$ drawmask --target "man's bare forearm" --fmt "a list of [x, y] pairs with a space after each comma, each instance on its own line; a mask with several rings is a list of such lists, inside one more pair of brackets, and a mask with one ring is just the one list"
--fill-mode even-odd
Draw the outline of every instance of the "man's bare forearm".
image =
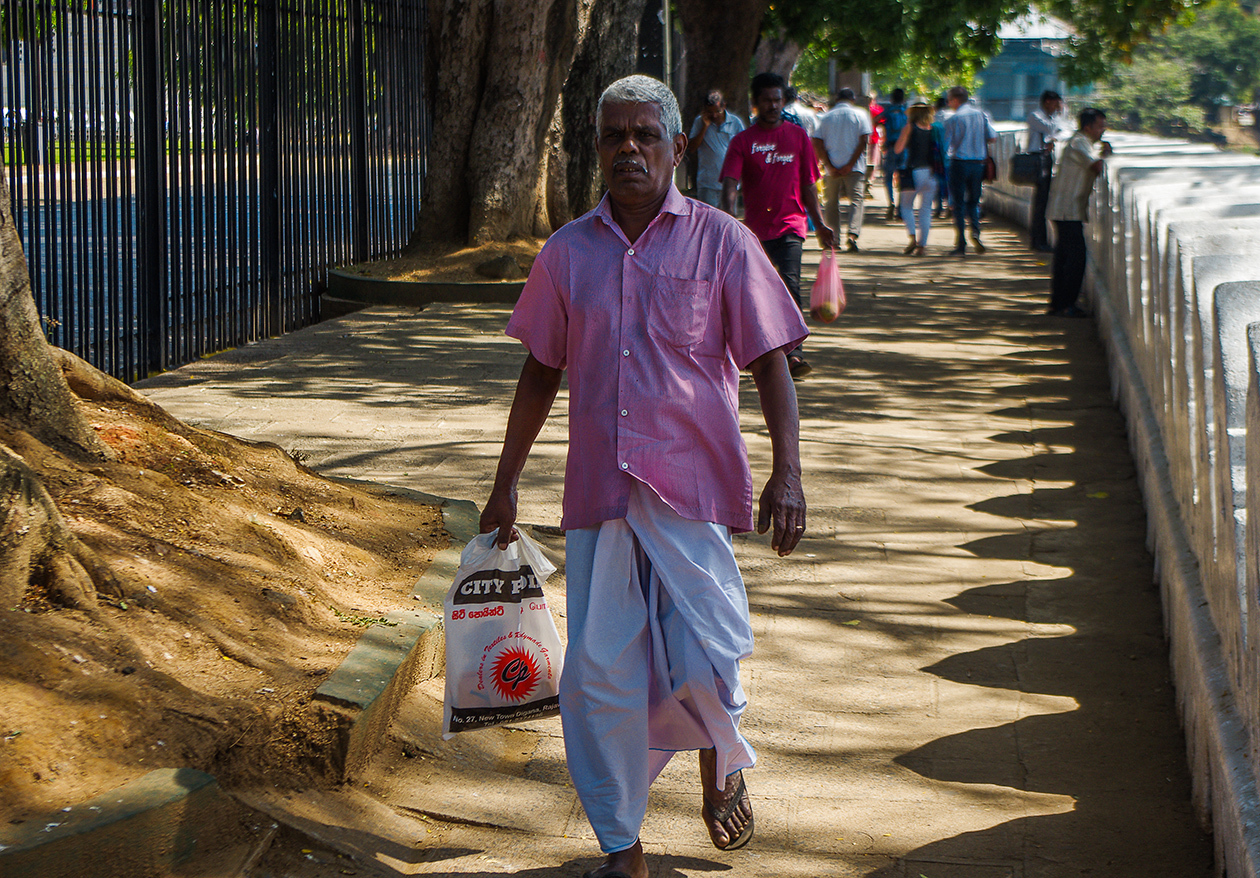
[[530, 355], [524, 364], [513, 401], [493, 488], [480, 518], [480, 532], [499, 531], [499, 544], [504, 547], [511, 538], [511, 531], [516, 519], [516, 488], [531, 448], [547, 418], [561, 382], [562, 370], [546, 366]]
[[734, 215], [736, 210], [736, 194], [738, 183], [734, 177], [725, 177], [722, 181], [723, 188], [722, 197], [722, 209], [729, 214]]
[[750, 366], [772, 443], [772, 473], [761, 494], [758, 505], [757, 529], [760, 534], [772, 529], [771, 545], [781, 557], [793, 551], [804, 532], [806, 521], [806, 505], [802, 487], [799, 448], [799, 415], [795, 389], [789, 372], [784, 349], [777, 349], [758, 358]]
[[562, 371], [545, 366], [530, 355], [523, 366], [510, 413], [503, 447], [495, 480], [496, 487], [515, 487], [533, 443], [545, 422], [561, 383]]
[[785, 351], [780, 349], [768, 353], [751, 363], [749, 368], [757, 388], [762, 412], [771, 438], [773, 471], [793, 474], [799, 477], [801, 470], [799, 450], [799, 415], [797, 397], [787, 366]]

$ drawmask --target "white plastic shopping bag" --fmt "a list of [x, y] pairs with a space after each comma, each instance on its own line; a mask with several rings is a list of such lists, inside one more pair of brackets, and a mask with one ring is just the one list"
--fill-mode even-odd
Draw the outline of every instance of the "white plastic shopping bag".
[[547, 716], [558, 712], [558, 689], [562, 668], [562, 648], [541, 586], [556, 569], [541, 553], [537, 544], [523, 533], [503, 551], [496, 546], [497, 531], [476, 536], [463, 549], [460, 566], [445, 602], [446, 681], [443, 731], [447, 739], [454, 733]]

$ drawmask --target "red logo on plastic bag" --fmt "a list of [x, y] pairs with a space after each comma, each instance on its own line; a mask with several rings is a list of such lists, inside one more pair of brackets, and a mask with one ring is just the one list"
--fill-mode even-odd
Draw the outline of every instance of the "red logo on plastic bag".
[[495, 660], [491, 668], [491, 678], [494, 688], [502, 698], [512, 701], [523, 701], [537, 688], [540, 676], [538, 665], [533, 655], [527, 650], [520, 647], [513, 647], [503, 651]]

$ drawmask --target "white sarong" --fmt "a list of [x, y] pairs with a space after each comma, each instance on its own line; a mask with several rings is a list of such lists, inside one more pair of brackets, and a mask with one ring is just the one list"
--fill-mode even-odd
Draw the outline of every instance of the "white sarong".
[[756, 754], [737, 728], [747, 701], [739, 681], [739, 662], [751, 654], [753, 643], [746, 595], [726, 526], [683, 519], [647, 486], [636, 482], [625, 517], [566, 534], [567, 623], [569, 639], [560, 687], [560, 704], [569, 773], [604, 853], [621, 851], [635, 844], [646, 812], [648, 788], [676, 751], [717, 748], [716, 789], [723, 790], [727, 774], [754, 766]]

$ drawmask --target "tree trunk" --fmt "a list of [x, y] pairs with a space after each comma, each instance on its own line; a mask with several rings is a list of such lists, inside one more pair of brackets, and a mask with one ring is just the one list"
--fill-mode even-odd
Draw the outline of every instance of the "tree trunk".
[[[31, 285], [25, 257], [12, 218], [10, 196], [6, 181], [0, 178], [0, 378], [7, 392], [0, 396], [0, 418], [25, 441], [42, 443], [74, 456], [93, 455], [108, 456], [108, 449], [98, 438], [76, 404], [57, 357], [45, 339], [31, 293]], [[107, 568], [70, 532], [39, 477], [14, 450], [0, 444], [0, 606], [13, 607], [33, 588], [44, 598], [63, 605], [86, 609], [94, 607], [97, 589], [118, 594], [119, 586]]]
[[413, 243], [460, 239], [476, 244], [534, 232], [544, 142], [571, 59], [576, 37], [576, 0], [548, 0], [536, 4], [515, 0], [441, 0], [433, 5], [429, 57], [432, 61], [426, 75], [433, 117], [437, 124], [431, 140], [427, 189]]
[[602, 194], [602, 181], [596, 147], [595, 115], [600, 93], [612, 82], [634, 71], [638, 44], [639, 26], [646, 0], [582, 0], [579, 15], [582, 26], [576, 53], [562, 96], [561, 113], [563, 121], [563, 152], [566, 162], [565, 186], [567, 197], [564, 216], [552, 215], [553, 226], [584, 214], [596, 205]]
[[21, 243], [14, 225], [7, 181], [0, 179], [0, 382], [6, 390], [0, 397], [0, 416], [46, 443], [67, 450], [104, 454], [105, 449], [78, 409], [43, 333], [32, 296], [30, 278]]
[[682, 95], [683, 119], [686, 127], [699, 112], [704, 97], [712, 88], [722, 91], [731, 110], [747, 118], [749, 103], [749, 63], [757, 43], [764, 15], [769, 5], [769, 0], [677, 0], [676, 6], [681, 22], [685, 49], [684, 64], [687, 93]]
[[753, 58], [753, 68], [758, 72], [775, 72], [788, 81], [803, 50], [801, 45], [781, 34], [771, 36], [763, 36], [757, 45]]
[[539, 199], [540, 170], [547, 133], [573, 56], [577, 25], [576, 0], [552, 0], [548, 3], [529, 4], [502, 0], [496, 4], [494, 26], [488, 46], [486, 83], [477, 117], [477, 127], [469, 144], [468, 180], [472, 201], [468, 240], [475, 245], [506, 239], [516, 234], [532, 234], [535, 228], [534, 215]]
[[493, 21], [493, 0], [439, 0], [430, 6], [428, 66], [426, 70], [426, 91], [432, 116], [439, 127], [431, 134], [428, 159], [429, 170], [417, 229], [413, 235], [413, 243], [467, 239], [470, 201], [467, 179], [469, 145], [486, 79], [485, 56]]

